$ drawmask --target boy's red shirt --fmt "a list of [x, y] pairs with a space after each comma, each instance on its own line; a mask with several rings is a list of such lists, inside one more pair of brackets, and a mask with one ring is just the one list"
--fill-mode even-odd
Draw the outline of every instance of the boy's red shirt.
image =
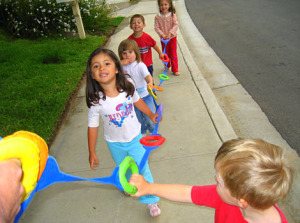
[[148, 67], [153, 64], [152, 57], [152, 52], [151, 48], [155, 46], [156, 45], [156, 41], [148, 34], [144, 32], [143, 32], [142, 36], [138, 38], [135, 38], [132, 33], [128, 38], [136, 41], [140, 51], [142, 61], [146, 64], [147, 68]]
[[[239, 207], [227, 204], [221, 199], [216, 190], [216, 185], [209, 185], [205, 186], [193, 186], [192, 189], [191, 194], [192, 202], [197, 205], [201, 205], [213, 208], [215, 209], [215, 222], [218, 223], [248, 223], [243, 217], [242, 213], [239, 208]], [[282, 221], [282, 223], [288, 223], [288, 222], [283, 213], [276, 205], [274, 205], [275, 207], [278, 211], [281, 217]]]

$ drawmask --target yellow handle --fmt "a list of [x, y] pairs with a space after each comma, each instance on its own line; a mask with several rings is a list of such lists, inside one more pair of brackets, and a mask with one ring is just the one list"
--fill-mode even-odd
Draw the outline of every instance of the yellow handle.
[[148, 92], [153, 96], [156, 101], [157, 99], [157, 97], [153, 92], [150, 86], [148, 85], [147, 89], [148, 87]]
[[39, 179], [39, 175], [41, 175], [45, 167], [46, 162], [48, 158], [48, 149], [47, 145], [43, 139], [37, 135], [33, 133], [25, 131], [19, 131], [11, 135], [3, 138], [0, 142], [0, 161], [7, 160], [15, 163], [21, 167], [23, 171], [23, 176], [21, 182], [24, 188], [24, 194], [22, 198], [21, 203], [29, 197], [31, 193], [34, 189]]

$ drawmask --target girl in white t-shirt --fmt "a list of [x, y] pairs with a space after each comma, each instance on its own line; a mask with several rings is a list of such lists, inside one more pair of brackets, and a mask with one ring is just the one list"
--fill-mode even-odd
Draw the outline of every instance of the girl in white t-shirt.
[[[134, 40], [130, 39], [124, 39], [119, 45], [118, 49], [119, 57], [123, 66], [123, 70], [130, 75], [133, 80], [136, 90], [140, 96], [149, 108], [153, 113], [155, 112], [154, 103], [152, 96], [148, 92], [147, 87], [153, 88], [153, 79], [147, 68], [147, 66], [142, 62], [138, 45]], [[150, 133], [153, 133], [155, 127], [155, 123], [146, 115], [135, 106], [136, 115], [138, 119], [141, 124], [141, 132], [144, 137], [147, 133], [147, 129]]]
[[[140, 98], [136, 91], [132, 82], [130, 81], [129, 76], [124, 73], [118, 57], [110, 50], [101, 48], [97, 48], [89, 57], [86, 70], [87, 77], [86, 90], [86, 101], [89, 108], [88, 115], [88, 136], [89, 160], [91, 168], [94, 169], [99, 164], [95, 149], [100, 116], [103, 120], [104, 136], [111, 153], [113, 159], [118, 166], [126, 156], [131, 156], [139, 164], [144, 154], [145, 150], [139, 141], [142, 137], [140, 130], [140, 124], [135, 114], [134, 107], [135, 106], [144, 113], [154, 122], [158, 115], [152, 112]], [[161, 212], [157, 204], [159, 197], [153, 195], [141, 197], [139, 201], [148, 205], [151, 216], [158, 216]], [[147, 162], [141, 173], [145, 177], [148, 182], [154, 182]]]

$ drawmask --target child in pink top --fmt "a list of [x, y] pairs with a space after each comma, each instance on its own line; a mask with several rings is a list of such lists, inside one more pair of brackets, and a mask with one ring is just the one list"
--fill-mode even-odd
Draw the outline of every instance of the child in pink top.
[[[170, 61], [167, 66], [168, 68], [172, 67], [171, 71], [177, 76], [181, 74], [178, 70], [177, 44], [177, 37], [176, 39], [177, 33], [178, 23], [177, 18], [175, 13], [175, 9], [172, 4], [172, 0], [158, 0], [158, 4], [160, 12], [159, 14], [155, 16], [155, 30], [161, 38], [166, 39], [170, 39], [170, 40], [167, 45], [166, 49], [166, 53], [170, 59]], [[165, 45], [162, 41], [161, 43], [163, 50], [165, 46]]]
[[210, 207], [215, 209], [215, 222], [220, 223], [259, 223], [257, 222], [287, 223], [287, 220], [281, 210], [277, 207], [276, 203], [283, 199], [289, 193], [293, 180], [293, 170], [290, 158], [284, 154], [282, 149], [275, 145], [271, 144], [259, 139], [234, 139], [224, 143], [218, 151], [215, 160], [215, 175], [216, 185], [197, 186], [193, 186], [177, 184], [159, 184], [147, 183], [141, 175], [133, 174], [129, 183], [137, 187], [137, 193], [131, 196], [137, 197], [149, 194], [157, 196], [174, 201], [192, 203], [205, 206]]

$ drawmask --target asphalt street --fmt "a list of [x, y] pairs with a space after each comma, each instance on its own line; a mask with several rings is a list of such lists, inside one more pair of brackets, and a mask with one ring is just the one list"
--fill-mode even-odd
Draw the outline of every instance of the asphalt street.
[[[233, 0], [224, 2], [215, 0], [208, 1], [200, 0], [185, 0], [187, 10], [194, 23], [203, 36], [216, 53], [242, 85], [258, 104], [271, 122], [287, 142], [300, 154], [300, 120], [299, 116], [300, 104], [300, 65], [299, 61], [300, 53], [299, 47], [300, 25], [300, 1], [289, 0], [285, 1], [276, 0], [272, 1], [268, 1], [264, 0], [244, 1]], [[248, 136], [247, 129], [240, 126], [242, 122], [233, 122], [235, 130], [244, 136]], [[222, 107], [224, 111], [229, 111], [227, 102]]]

